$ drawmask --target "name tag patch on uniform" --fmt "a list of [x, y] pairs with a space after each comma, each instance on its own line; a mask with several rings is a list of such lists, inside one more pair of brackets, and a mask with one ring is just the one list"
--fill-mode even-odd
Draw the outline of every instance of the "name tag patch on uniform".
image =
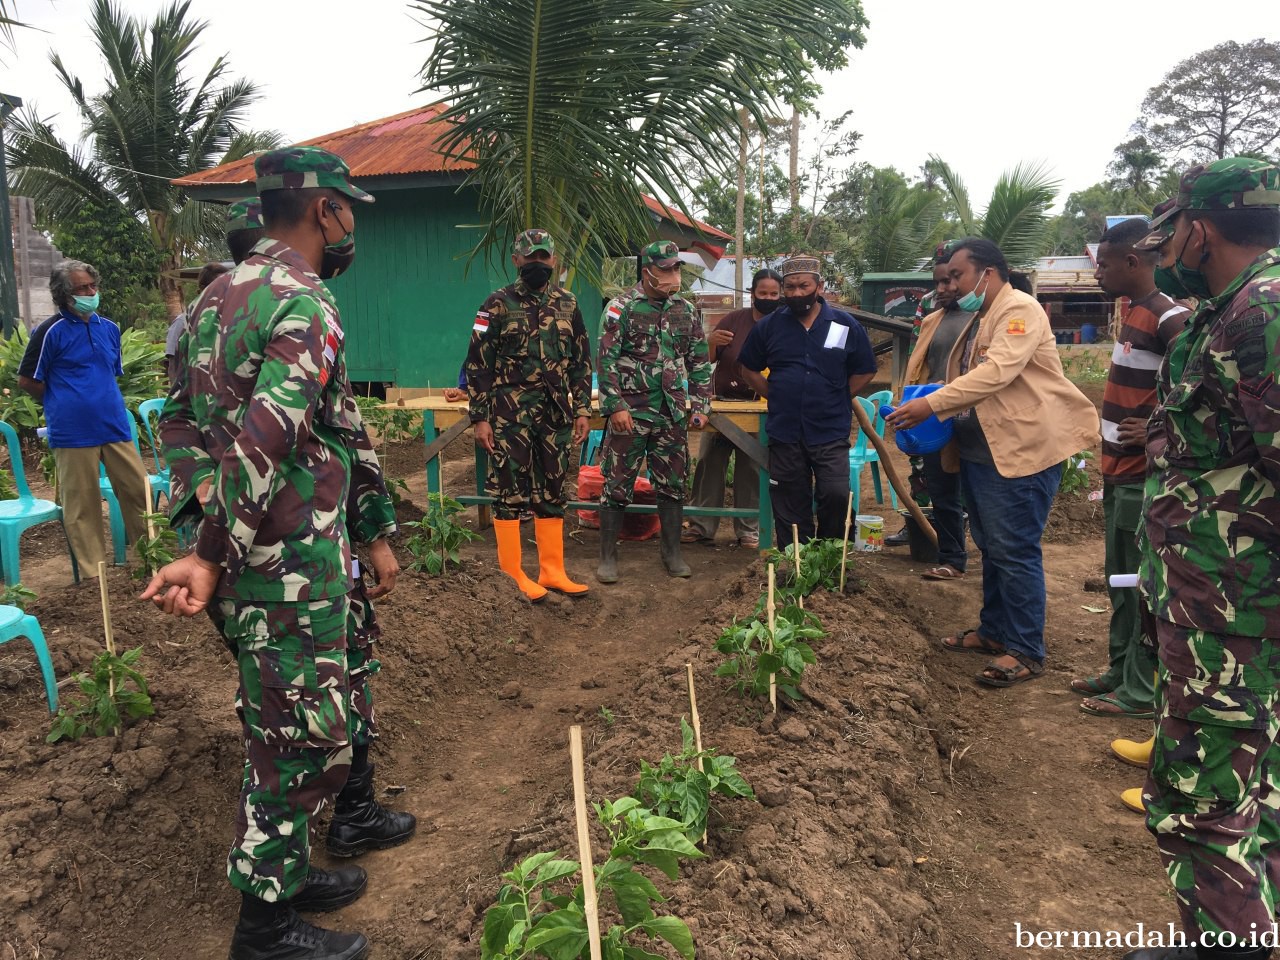
[[1009, 321], [1007, 328], [1007, 333], [1011, 335], [1025, 335], [1026, 331], [1026, 324], [1024, 319], [1018, 318], [1014, 318]]
[[823, 348], [832, 349], [844, 349], [846, 345], [849, 331], [849, 327], [842, 324], [832, 323], [829, 328]]
[[477, 333], [484, 334], [489, 330], [490, 316], [489, 312], [479, 311], [476, 316], [473, 325], [473, 331]]

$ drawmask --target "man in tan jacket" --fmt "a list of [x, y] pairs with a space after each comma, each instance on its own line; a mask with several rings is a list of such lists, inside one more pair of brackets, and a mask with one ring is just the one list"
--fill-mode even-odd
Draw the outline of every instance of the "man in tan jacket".
[[1093, 404], [1065, 377], [1047, 316], [1036, 299], [1009, 286], [1009, 268], [1001, 250], [987, 239], [968, 237], [956, 244], [947, 263], [947, 279], [958, 309], [976, 311], [977, 318], [949, 351], [946, 386], [928, 396], [906, 403], [887, 419], [896, 428], [910, 428], [933, 414], [954, 421], [953, 449], [945, 452], [958, 457], [972, 536], [983, 555], [983, 605], [979, 626], [943, 640], [944, 650], [994, 657], [975, 679], [989, 686], [1010, 686], [1043, 674], [1045, 593], [1041, 538], [1060, 480], [1063, 460], [1099, 442], [1099, 417]]

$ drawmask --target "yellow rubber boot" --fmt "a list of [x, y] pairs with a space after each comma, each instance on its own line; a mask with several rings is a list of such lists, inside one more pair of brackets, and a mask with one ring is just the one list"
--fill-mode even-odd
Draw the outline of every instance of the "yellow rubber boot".
[[1116, 756], [1125, 763], [1145, 769], [1149, 766], [1154, 744], [1154, 736], [1144, 742], [1140, 742], [1124, 739], [1119, 739], [1112, 741], [1111, 748]]
[[540, 569], [538, 584], [543, 587], [548, 588], [569, 596], [580, 596], [586, 594], [590, 588], [586, 585], [574, 582], [567, 575], [564, 565], [563, 517], [536, 517], [535, 522], [535, 531]]
[[1142, 797], [1142, 788], [1131, 788], [1123, 791], [1120, 795], [1120, 799], [1125, 806], [1134, 811], [1140, 813], [1145, 813], [1145, 807]]
[[547, 591], [524, 574], [521, 563], [520, 523], [519, 519], [507, 520], [494, 519], [493, 523], [497, 542], [497, 547], [500, 569], [514, 580], [526, 598], [533, 602], [541, 601], [546, 595]]

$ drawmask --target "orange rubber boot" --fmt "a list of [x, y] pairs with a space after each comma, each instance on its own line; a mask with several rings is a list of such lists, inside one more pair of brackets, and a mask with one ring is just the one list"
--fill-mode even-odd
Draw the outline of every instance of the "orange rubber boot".
[[590, 590], [587, 585], [574, 582], [568, 576], [564, 568], [563, 518], [555, 517], [536, 517], [535, 522], [535, 531], [538, 550], [540, 572], [537, 584], [569, 596], [582, 596]]
[[507, 520], [494, 519], [493, 523], [497, 542], [497, 547], [500, 569], [514, 580], [526, 598], [533, 602], [538, 602], [546, 596], [547, 591], [524, 574], [521, 563], [520, 523], [519, 519]]

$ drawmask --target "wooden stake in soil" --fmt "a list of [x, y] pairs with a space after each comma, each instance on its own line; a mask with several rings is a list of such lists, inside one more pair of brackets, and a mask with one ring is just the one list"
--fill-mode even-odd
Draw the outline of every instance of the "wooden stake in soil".
[[144, 505], [144, 515], [146, 519], [148, 538], [154, 541], [155, 537], [155, 532], [154, 523], [151, 518], [152, 514], [152, 492], [150, 478], [144, 471], [144, 490], [145, 494]]
[[[776, 626], [776, 609], [775, 600], [776, 578], [775, 566], [769, 563], [768, 570], [767, 619], [769, 632], [767, 649], [768, 653], [773, 653], [773, 637]], [[769, 696], [772, 712], [777, 713], [776, 674], [771, 673], [769, 680]]]
[[855, 402], [852, 408], [861, 429], [875, 449], [887, 476], [900, 501], [905, 504], [914, 520], [936, 547], [938, 542], [936, 531], [910, 493], [909, 487], [904, 484], [889, 456], [888, 450], [882, 438], [877, 434], [860, 404]]
[[[699, 755], [696, 761], [696, 767], [699, 772], [704, 772], [704, 763], [701, 755], [703, 750], [699, 714], [697, 704], [694, 677], [691, 662], [686, 662], [687, 685], [691, 711], [691, 725], [693, 729], [695, 741], [695, 748]], [[707, 838], [707, 832], [704, 828], [701, 841], [705, 845]]]
[[[99, 561], [97, 568], [100, 590], [101, 605], [104, 627], [106, 647], [108, 653], [115, 657], [115, 647], [109, 607], [108, 587], [106, 580], [106, 561]], [[114, 702], [114, 672], [109, 672], [109, 696]], [[117, 725], [113, 731], [114, 735], [119, 735], [120, 729]]]
[[582, 735], [580, 725], [572, 725], [570, 729], [570, 743], [576, 824], [584, 891], [584, 911], [588, 929], [591, 960], [602, 960], [597, 899], [588, 825], [586, 799]]
[[801, 571], [800, 548], [800, 543], [797, 523], [792, 525], [793, 537], [793, 557], [794, 561], [797, 590], [797, 602], [799, 607], [803, 610], [803, 594], [800, 590]]
[[851, 525], [853, 510], [853, 494], [851, 489], [849, 495], [846, 516], [844, 527], [844, 535], [839, 586], [839, 592], [843, 596], [846, 580], [846, 566], [849, 541], [849, 534]]

